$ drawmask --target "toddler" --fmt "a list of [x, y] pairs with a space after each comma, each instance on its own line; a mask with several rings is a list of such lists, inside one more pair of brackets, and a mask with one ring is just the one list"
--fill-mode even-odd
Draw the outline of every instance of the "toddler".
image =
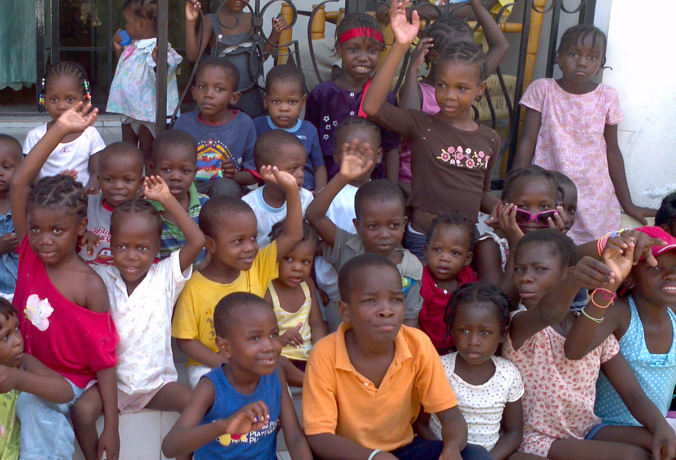
[[[302, 186], [304, 178], [304, 170], [307, 155], [302, 143], [295, 135], [282, 130], [272, 130], [261, 135], [256, 141], [254, 149], [254, 158], [258, 171], [265, 165], [270, 165], [291, 174], [295, 178], [300, 195], [301, 207], [303, 214], [313, 199], [313, 194]], [[254, 190], [242, 198], [253, 210], [257, 220], [258, 232], [257, 240], [260, 247], [265, 247], [270, 243], [271, 237], [270, 233], [274, 224], [285, 219], [287, 212], [286, 193], [274, 180], [271, 182], [265, 181], [265, 185]]]
[[[76, 63], [67, 61], [62, 61], [54, 64], [49, 67], [41, 83], [40, 104], [44, 106], [52, 120], [29, 131], [23, 145], [23, 154], [27, 155], [65, 111], [83, 101], [91, 104], [90, 86], [84, 69]], [[77, 181], [83, 184], [88, 192], [96, 193], [98, 186], [96, 179], [98, 168], [98, 159], [96, 154], [104, 148], [105, 144], [98, 131], [91, 125], [79, 132], [72, 133], [64, 137], [47, 159], [38, 174], [38, 178], [57, 175], [67, 170], [74, 171]]]
[[288, 64], [273, 67], [266, 77], [266, 87], [263, 101], [269, 115], [254, 119], [254, 123], [258, 137], [269, 130], [282, 129], [298, 137], [305, 148], [308, 160], [305, 165], [303, 187], [311, 191], [319, 192], [327, 183], [327, 174], [316, 128], [308, 121], [299, 119], [300, 112], [304, 109], [307, 96], [305, 92], [305, 78], [303, 72], [295, 66]]
[[[166, 123], [166, 120], [156, 120], [156, 94], [157, 30], [158, 0], [125, 0], [121, 10], [126, 23], [126, 30], [132, 42], [123, 46], [119, 29], [113, 37], [112, 45], [118, 60], [117, 66], [110, 90], [106, 111], [124, 115], [122, 122], [122, 140], [139, 147], [145, 156], [146, 165], [150, 162], [153, 139], [156, 134], [156, 123]], [[176, 71], [183, 59], [168, 43], [167, 66], [167, 114], [173, 113], [179, 103]]]
[[18, 255], [16, 251], [18, 244], [12, 220], [10, 196], [10, 184], [14, 171], [23, 158], [21, 145], [14, 137], [0, 133], [0, 258], [2, 262], [0, 266], [0, 297], [4, 297], [11, 301], [15, 289], [18, 265]]
[[[280, 337], [284, 346], [280, 360], [280, 364], [290, 385], [302, 388], [305, 367], [313, 344], [328, 334], [328, 329], [322, 317], [318, 302], [316, 288], [310, 275], [318, 238], [315, 230], [309, 223], [303, 222], [303, 237], [279, 263], [279, 276], [269, 286], [264, 298], [273, 306], [280, 328]], [[274, 240], [281, 231], [282, 222], [273, 225], [272, 235]]]
[[256, 132], [251, 118], [244, 112], [230, 109], [228, 105], [236, 103], [241, 94], [236, 90], [240, 76], [238, 69], [225, 58], [208, 57], [199, 64], [192, 89], [193, 96], [198, 106], [198, 110], [180, 116], [174, 126], [174, 130], [182, 130], [191, 134], [197, 143], [196, 153], [197, 169], [195, 178], [198, 191], [212, 197], [225, 195], [239, 197], [243, 195], [243, 187], [257, 183], [255, 177], [244, 168], [253, 169], [253, 149], [256, 138]]

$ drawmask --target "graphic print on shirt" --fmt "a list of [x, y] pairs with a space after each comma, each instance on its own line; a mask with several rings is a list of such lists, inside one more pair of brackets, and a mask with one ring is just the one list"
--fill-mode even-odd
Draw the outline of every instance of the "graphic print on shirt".
[[255, 444], [262, 438], [273, 434], [277, 431], [279, 424], [279, 419], [268, 423], [259, 430], [250, 432], [247, 434], [242, 435], [232, 434], [224, 434], [217, 438], [217, 441], [223, 446], [229, 446], [232, 444], [244, 443], [249, 444]]
[[209, 140], [199, 142], [197, 150], [197, 168], [196, 181], [204, 182], [217, 179], [221, 168], [221, 163], [226, 160], [231, 161], [234, 165], [236, 170], [240, 170], [242, 159], [234, 157], [228, 146], [218, 140], [210, 138]]
[[463, 149], [462, 145], [457, 147], [449, 147], [446, 149], [442, 149], [442, 154], [436, 158], [444, 162], [457, 167], [469, 169], [478, 169], [485, 170], [487, 169], [490, 156], [482, 151], [477, 152], [468, 147], [468, 148]]
[[102, 248], [100, 243], [98, 248], [94, 249], [97, 252], [94, 260], [87, 262], [91, 264], [110, 265], [114, 265], [112, 253], [109, 246], [110, 242], [110, 230], [103, 228], [92, 228], [88, 230], [101, 239], [101, 243], [105, 243]]
[[26, 306], [24, 310], [24, 313], [27, 319], [39, 330], [43, 332], [47, 330], [49, 326], [49, 318], [54, 310], [47, 298], [41, 300], [38, 295], [33, 294], [28, 297]]

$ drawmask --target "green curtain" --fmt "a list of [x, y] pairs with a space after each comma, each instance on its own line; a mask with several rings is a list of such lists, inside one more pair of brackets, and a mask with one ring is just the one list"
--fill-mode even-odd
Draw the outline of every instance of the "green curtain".
[[36, 83], [36, 31], [35, 4], [34, 0], [0, 0], [0, 90], [8, 86], [17, 91], [23, 86], [29, 86]]

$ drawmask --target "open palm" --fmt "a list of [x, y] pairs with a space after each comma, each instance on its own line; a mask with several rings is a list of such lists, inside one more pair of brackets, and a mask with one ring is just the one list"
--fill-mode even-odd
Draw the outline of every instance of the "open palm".
[[395, 43], [403, 45], [410, 45], [416, 38], [420, 28], [420, 20], [417, 11], [413, 11], [411, 17], [411, 22], [410, 24], [406, 16], [406, 5], [408, 4], [408, 0], [400, 2], [393, 0], [390, 9], [390, 23], [394, 35]]

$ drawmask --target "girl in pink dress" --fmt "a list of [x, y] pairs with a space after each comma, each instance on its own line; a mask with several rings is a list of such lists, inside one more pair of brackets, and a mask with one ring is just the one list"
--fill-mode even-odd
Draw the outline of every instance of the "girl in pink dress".
[[523, 134], [517, 149], [513, 168], [524, 167], [531, 163], [565, 174], [573, 180], [578, 190], [578, 209], [577, 220], [568, 234], [578, 244], [595, 240], [621, 226], [621, 206], [625, 213], [646, 224], [645, 217], [655, 216], [655, 211], [637, 206], [632, 201], [627, 182], [622, 155], [617, 140], [618, 125], [622, 119], [617, 92], [611, 87], [591, 81], [605, 64], [607, 38], [598, 28], [584, 24], [569, 28], [562, 36], [556, 58], [563, 75], [560, 79], [539, 79], [528, 87], [520, 102], [526, 109]]

